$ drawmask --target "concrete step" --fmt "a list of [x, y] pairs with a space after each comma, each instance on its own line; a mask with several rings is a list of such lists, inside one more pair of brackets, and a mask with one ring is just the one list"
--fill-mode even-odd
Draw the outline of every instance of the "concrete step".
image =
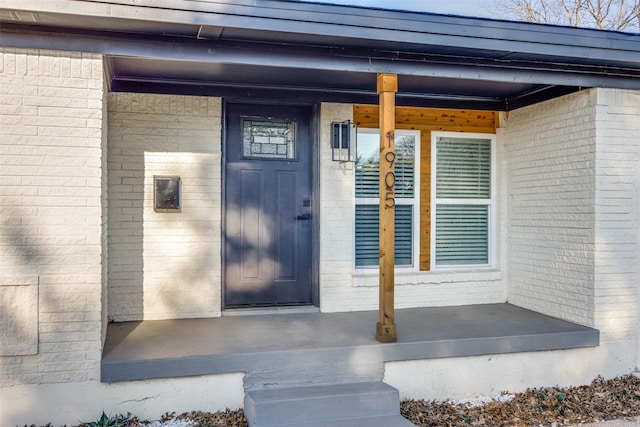
[[299, 424], [290, 424], [280, 427], [290, 427], [294, 425], [298, 427], [415, 427], [415, 425], [400, 415], [388, 415], [390, 416], [366, 417], [355, 418], [332, 421], [311, 422]]
[[399, 394], [396, 389], [382, 382], [358, 382], [352, 383], [256, 390], [248, 391], [245, 396], [244, 412], [250, 427], [315, 426], [391, 426], [408, 426], [413, 425], [399, 415]]
[[[384, 374], [384, 363], [379, 356], [367, 350], [358, 351], [357, 355], [353, 354], [351, 349], [319, 348], [312, 349], [302, 349], [291, 352], [274, 351], [252, 362], [251, 369], [246, 371], [244, 379], [245, 390], [263, 389], [268, 384], [281, 388], [311, 386], [321, 384], [326, 384], [377, 381], [381, 381]], [[357, 356], [357, 366], [354, 369], [354, 360]]]

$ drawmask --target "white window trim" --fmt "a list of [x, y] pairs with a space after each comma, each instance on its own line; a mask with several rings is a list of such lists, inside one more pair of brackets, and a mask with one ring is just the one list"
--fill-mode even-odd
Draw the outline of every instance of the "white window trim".
[[[476, 269], [490, 269], [495, 268], [497, 236], [496, 235], [497, 225], [496, 192], [497, 172], [496, 157], [496, 134], [486, 133], [448, 132], [442, 131], [431, 131], [431, 196], [430, 207], [431, 214], [430, 241], [430, 271], [437, 271], [463, 270]], [[436, 195], [437, 141], [438, 137], [447, 137], [489, 139], [491, 140], [491, 178], [490, 183], [491, 191], [491, 195], [488, 206], [489, 226], [488, 236], [489, 240], [488, 255], [489, 262], [486, 264], [473, 264], [446, 266], [436, 266], [436, 210], [437, 204], [468, 204], [487, 205], [487, 199], [451, 199], [447, 198], [437, 199]]]
[[[421, 135], [419, 130], [402, 130], [396, 129], [395, 134], [399, 136], [407, 135], [414, 136], [415, 141], [414, 186], [414, 193], [413, 198], [395, 198], [396, 205], [413, 205], [412, 214], [412, 264], [408, 265], [395, 266], [395, 271], [402, 272], [415, 272], [419, 271], [420, 225], [420, 154]], [[375, 266], [366, 267], [360, 266], [356, 266], [355, 245], [356, 236], [355, 231], [355, 207], [360, 204], [379, 205], [379, 198], [361, 198], [357, 197], [354, 189], [353, 212], [353, 221], [354, 225], [353, 230], [352, 244], [353, 264], [354, 274], [366, 274], [379, 267]], [[367, 128], [358, 128], [356, 132], [379, 135], [380, 133], [379, 129]], [[354, 179], [352, 188], [355, 188], [355, 169], [354, 172]]]

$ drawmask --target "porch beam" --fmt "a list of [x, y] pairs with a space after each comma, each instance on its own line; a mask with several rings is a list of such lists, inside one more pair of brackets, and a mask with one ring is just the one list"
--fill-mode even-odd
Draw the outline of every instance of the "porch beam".
[[395, 95], [398, 90], [398, 80], [396, 74], [377, 74], [377, 91], [379, 95], [379, 119], [380, 141], [379, 173], [379, 320], [376, 325], [376, 340], [384, 343], [397, 341], [397, 330], [394, 320], [394, 268], [395, 194]]

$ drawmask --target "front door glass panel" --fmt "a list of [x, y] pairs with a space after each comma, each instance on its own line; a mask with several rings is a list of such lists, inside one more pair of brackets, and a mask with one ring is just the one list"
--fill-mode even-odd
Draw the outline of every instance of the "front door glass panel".
[[279, 159], [296, 160], [296, 123], [292, 121], [264, 120], [259, 120], [248, 118], [243, 118], [242, 129], [243, 158], [248, 159]]

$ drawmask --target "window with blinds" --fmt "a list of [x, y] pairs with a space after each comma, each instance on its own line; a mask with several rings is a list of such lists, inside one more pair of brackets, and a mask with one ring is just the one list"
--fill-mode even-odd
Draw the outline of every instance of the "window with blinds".
[[[355, 263], [357, 268], [377, 267], [379, 259], [379, 135], [378, 130], [358, 129], [358, 139], [355, 184], [356, 207], [355, 214]], [[418, 182], [417, 165], [419, 141], [419, 131], [397, 131], [395, 142], [395, 262], [397, 266], [413, 266], [417, 256], [418, 217], [417, 212]]]
[[491, 264], [491, 234], [493, 195], [493, 135], [434, 133], [432, 137], [432, 153], [436, 154], [432, 178], [435, 203], [435, 217], [433, 222], [432, 239], [433, 259], [436, 267], [477, 266], [487, 266]]
[[[356, 240], [356, 266], [361, 267], [374, 266], [378, 266], [379, 254], [379, 210], [378, 205], [369, 204], [367, 205], [361, 204], [356, 206], [356, 223], [355, 228]], [[409, 205], [397, 205], [395, 212], [395, 247], [394, 252], [396, 265], [412, 265], [412, 239], [413, 217], [413, 206]]]

